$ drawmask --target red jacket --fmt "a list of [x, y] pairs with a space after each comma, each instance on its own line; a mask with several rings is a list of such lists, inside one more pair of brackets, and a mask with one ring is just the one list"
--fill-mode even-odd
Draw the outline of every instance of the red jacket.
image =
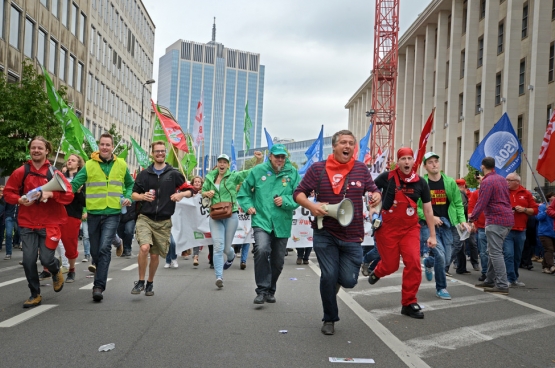
[[[538, 215], [538, 205], [535, 201], [530, 191], [529, 191], [521, 185], [515, 190], [510, 190], [510, 199], [512, 207], [520, 206], [533, 209], [533, 215]], [[527, 223], [529, 215], [525, 213], [518, 212], [514, 211], [514, 217], [515, 223], [511, 230], [524, 231], [527, 227]]]
[[[472, 213], [476, 205], [479, 195], [479, 189], [478, 189], [471, 193], [469, 197], [468, 208], [468, 212], [469, 218]], [[484, 229], [485, 227], [485, 216], [483, 212], [482, 212], [478, 218], [474, 223], [475, 227], [478, 228]]]
[[[68, 192], [53, 192], [53, 198], [48, 199], [47, 203], [41, 202], [36, 202], [29, 206], [19, 205], [18, 220], [19, 226], [34, 229], [45, 228], [54, 225], [58, 226], [67, 222], [67, 213], [64, 205], [70, 204], [75, 196], [70, 189]], [[7, 203], [16, 205], [21, 196], [20, 191], [21, 184], [25, 171], [24, 165], [14, 171], [8, 180], [4, 189], [4, 196]], [[47, 178], [38, 176], [31, 174], [34, 172], [45, 176], [49, 169], [50, 164], [48, 161], [37, 171], [31, 161], [28, 161], [30, 167], [30, 171], [25, 180], [23, 187], [23, 194], [47, 183]], [[68, 188], [72, 186], [63, 175], [60, 176]]]
[[[555, 219], [555, 199], [554, 202], [553, 200], [549, 206], [548, 206], [546, 211], [548, 216], [549, 216]], [[554, 231], [555, 229], [555, 220], [554, 222]]]

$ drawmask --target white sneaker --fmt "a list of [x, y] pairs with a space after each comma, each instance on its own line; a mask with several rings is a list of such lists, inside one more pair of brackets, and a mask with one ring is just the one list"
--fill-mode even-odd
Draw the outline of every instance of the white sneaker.
[[215, 284], [219, 289], [223, 288], [224, 284], [223, 285], [223, 280], [220, 278], [218, 278], [215, 283]]
[[177, 260], [172, 260], [171, 263], [171, 267], [174, 268], [178, 268], [178, 265]]
[[168, 263], [167, 262], [164, 266], [164, 268], [170, 268], [170, 264]]

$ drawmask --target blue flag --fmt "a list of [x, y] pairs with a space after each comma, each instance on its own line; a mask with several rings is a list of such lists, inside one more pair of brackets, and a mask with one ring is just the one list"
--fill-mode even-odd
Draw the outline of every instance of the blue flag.
[[236, 154], [235, 152], [234, 143], [232, 139], [231, 144], [231, 158], [230, 169], [232, 172], [237, 170]]
[[513, 172], [521, 165], [521, 155], [523, 149], [507, 114], [505, 113], [480, 143], [471, 157], [469, 163], [473, 167], [480, 171], [481, 161], [486, 157], [493, 157], [495, 160], [495, 169], [496, 173], [504, 177]]
[[203, 168], [201, 172], [200, 176], [204, 178], [206, 175], [208, 171], [208, 161], [209, 155], [207, 154], [204, 159], [203, 162]]
[[359, 152], [358, 157], [358, 161], [364, 162], [365, 157], [370, 151], [368, 145], [370, 138], [372, 130], [372, 124], [370, 124], [369, 128], [366, 134], [360, 141]]
[[323, 136], [323, 124], [319, 136], [307, 150], [305, 154], [308, 160], [304, 166], [298, 171], [301, 176], [303, 176], [311, 165], [315, 162], [321, 161], [324, 159], [323, 154], [323, 143], [324, 145]]
[[267, 131], [265, 127], [264, 130], [267, 142], [268, 148], [269, 151], [271, 149], [273, 145], [273, 141], [270, 135]]

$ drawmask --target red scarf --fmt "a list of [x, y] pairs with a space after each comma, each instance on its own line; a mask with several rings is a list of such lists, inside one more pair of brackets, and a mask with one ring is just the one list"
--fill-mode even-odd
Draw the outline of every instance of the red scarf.
[[355, 161], [354, 154], [350, 161], [344, 164], [339, 162], [334, 158], [333, 154], [330, 154], [327, 159], [325, 168], [333, 190], [336, 195], [340, 193], [345, 181], [347, 176], [354, 166]]
[[408, 175], [406, 175], [398, 168], [397, 168], [391, 173], [396, 173], [398, 174], [401, 181], [405, 183], [411, 183], [419, 181], [419, 175], [414, 171], [410, 171], [412, 172]]

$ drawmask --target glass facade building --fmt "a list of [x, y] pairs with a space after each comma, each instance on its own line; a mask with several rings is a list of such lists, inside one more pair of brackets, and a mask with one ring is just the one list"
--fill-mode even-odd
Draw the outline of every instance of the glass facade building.
[[[202, 94], [204, 105], [204, 154], [209, 156], [209, 167], [216, 165], [216, 158], [222, 153], [231, 154], [231, 141], [233, 140], [236, 149], [245, 149], [244, 133], [245, 107], [248, 100], [248, 110], [252, 125], [250, 132], [251, 147], [257, 147], [261, 145], [265, 65], [260, 65], [260, 54], [226, 48], [223, 44], [215, 42], [213, 37], [213, 41], [206, 43], [179, 40], [166, 49], [165, 55], [160, 58], [159, 67], [157, 103], [169, 109], [176, 118], [184, 132], [193, 133], [197, 106]], [[202, 144], [197, 150], [199, 168], [202, 164]]]

